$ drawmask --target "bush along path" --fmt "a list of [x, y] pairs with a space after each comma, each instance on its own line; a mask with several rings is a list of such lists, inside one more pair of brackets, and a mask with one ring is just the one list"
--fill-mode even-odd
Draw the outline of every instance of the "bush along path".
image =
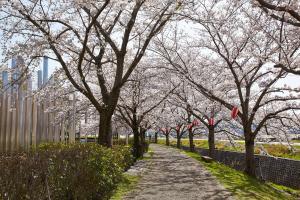
[[42, 144], [37, 149], [33, 149], [28, 152], [19, 152], [8, 154], [0, 154], [0, 200], [4, 200], [9, 199], [13, 200], [26, 199], [34, 200], [47, 199], [57, 200], [72, 199], [96, 199], [98, 200], [107, 199], [111, 196], [118, 185], [122, 180], [122, 175], [125, 170], [132, 165], [133, 161], [130, 148], [122, 146], [111, 149], [95, 144]]
[[139, 200], [180, 200], [187, 199], [192, 200], [207, 199], [232, 199], [231, 193], [224, 189], [208, 171], [196, 160], [187, 156], [176, 149], [154, 144], [151, 144], [150, 148], [154, 152], [150, 159], [145, 159], [138, 163], [127, 172], [132, 175], [140, 176], [140, 180], [137, 184], [135, 189], [128, 193], [122, 198], [125, 200], [130, 200], [134, 199]]

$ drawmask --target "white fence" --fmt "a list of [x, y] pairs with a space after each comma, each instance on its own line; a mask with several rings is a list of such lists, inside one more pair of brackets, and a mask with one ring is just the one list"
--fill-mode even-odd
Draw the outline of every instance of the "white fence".
[[[13, 75], [11, 75], [11, 79], [9, 81], [9, 73], [5, 71], [2, 74], [2, 83], [3, 87], [0, 96], [0, 152], [8, 152], [22, 149], [25, 150], [44, 142], [62, 142], [66, 143], [71, 142], [75, 142], [75, 133], [76, 129], [75, 124], [75, 112], [70, 113], [67, 117], [63, 117], [57, 120], [58, 116], [59, 116], [55, 109], [49, 109], [62, 104], [63, 102], [55, 100], [57, 98], [51, 98], [39, 101], [38, 97], [32, 90], [32, 84], [30, 78], [24, 81], [20, 84], [12, 83]], [[75, 103], [75, 97], [71, 100], [67, 100], [69, 105]], [[47, 95], [51, 96], [51, 92]]]

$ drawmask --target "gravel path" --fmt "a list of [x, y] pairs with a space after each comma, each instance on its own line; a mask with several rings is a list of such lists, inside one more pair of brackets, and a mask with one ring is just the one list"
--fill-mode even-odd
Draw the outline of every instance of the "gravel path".
[[197, 161], [189, 157], [175, 149], [159, 145], [151, 144], [151, 148], [154, 153], [152, 159], [148, 159], [140, 161], [127, 173], [129, 173], [142, 176], [135, 190], [129, 193], [124, 199], [127, 200], [189, 200], [207, 199], [205, 200], [214, 199], [233, 199], [228, 191], [226, 191], [206, 169]]

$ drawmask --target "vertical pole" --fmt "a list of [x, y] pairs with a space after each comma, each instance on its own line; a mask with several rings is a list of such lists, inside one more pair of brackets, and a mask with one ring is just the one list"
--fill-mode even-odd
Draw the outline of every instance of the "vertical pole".
[[19, 150], [21, 142], [20, 139], [21, 141], [21, 115], [22, 117], [21, 113], [22, 101], [21, 93], [19, 92], [18, 92], [16, 100], [16, 140], [15, 142], [16, 150]]
[[[30, 96], [26, 97], [26, 101], [25, 108], [26, 106], [25, 123], [25, 147], [28, 151], [29, 149], [31, 144], [32, 132], [31, 133], [32, 127], [32, 123], [31, 119], [32, 115], [32, 98], [33, 97]], [[27, 95], [31, 95], [31, 89], [32, 85], [31, 83], [31, 79], [29, 76], [28, 78], [24, 84], [26, 84], [27, 88], [27, 90], [25, 91]]]
[[46, 100], [46, 104], [45, 109], [47, 109], [43, 112], [45, 112], [44, 115], [45, 116], [44, 121], [45, 119], [44, 123], [46, 136], [46, 141], [48, 142], [52, 141], [50, 140], [51, 136], [50, 138], [49, 127], [49, 114], [50, 100]]
[[37, 143], [37, 104], [35, 99], [33, 99], [32, 102], [32, 146], [35, 147], [36, 147]]
[[19, 137], [18, 133], [19, 134], [18, 130], [19, 124], [19, 97], [17, 93], [15, 95], [15, 116], [13, 118], [14, 122], [13, 126], [15, 127], [14, 130], [15, 128], [13, 135], [14, 133], [14, 150], [18, 150], [19, 148]]
[[72, 106], [73, 106], [70, 119], [69, 121], [71, 122], [70, 125], [71, 126], [69, 130], [70, 130], [69, 133], [69, 141], [70, 143], [74, 143], [75, 141], [76, 124], [76, 101], [75, 92], [73, 95], [72, 102]]
[[26, 143], [25, 139], [26, 129], [25, 130], [26, 124], [26, 120], [27, 106], [26, 108], [27, 102], [27, 98], [23, 96], [21, 100], [21, 103], [22, 109], [20, 109], [20, 146], [22, 149], [26, 148]]
[[11, 144], [12, 128], [12, 110], [11, 108], [12, 98], [10, 93], [7, 97], [7, 115], [6, 132], [6, 143], [5, 148], [6, 152], [9, 152], [11, 149]]
[[52, 117], [52, 102], [51, 98], [52, 98], [51, 92], [50, 91], [49, 97], [48, 112], [48, 120], [47, 125], [48, 123], [48, 128], [49, 142], [53, 142], [54, 138], [53, 136], [52, 125], [53, 122]]
[[7, 99], [8, 92], [6, 91], [9, 87], [8, 80], [8, 73], [7, 71], [3, 71], [2, 74], [3, 93], [2, 96], [2, 106], [1, 115], [2, 113], [1, 122], [1, 127], [0, 144], [0, 151], [4, 152], [6, 147], [6, 141], [7, 117], [7, 111], [8, 97]]
[[[55, 142], [60, 142], [60, 123], [58, 121], [60, 120], [57, 120], [57, 116], [58, 112], [55, 112], [54, 117], [55, 125], [54, 136], [55, 134], [54, 138]], [[60, 102], [58, 99], [57, 101], [55, 97], [54, 102], [54, 106], [56, 107]]]
[[[15, 151], [17, 148], [17, 125], [18, 127], [17, 118], [18, 98], [18, 93], [17, 95], [18, 89], [18, 84], [16, 83], [14, 83], [12, 87], [11, 106], [12, 113], [11, 114], [11, 127], [10, 144], [10, 149], [11, 151]], [[12, 79], [13, 77], [13, 81], [16, 81], [17, 79], [17, 73], [14, 73]]]
[[27, 117], [28, 117], [30, 110], [28, 105], [29, 99], [28, 97], [25, 97], [24, 106], [25, 110], [23, 120], [23, 135], [24, 145], [24, 149], [26, 150], [28, 149], [28, 145], [29, 141], [28, 140], [28, 126], [29, 121]]
[[39, 143], [47, 142], [46, 141], [46, 135], [44, 127], [44, 123], [45, 111], [44, 113], [45, 107], [45, 103], [44, 101], [40, 103], [39, 108], [39, 119], [38, 117], [39, 123], [39, 139], [40, 139]]
[[40, 104], [36, 99], [36, 107], [37, 111], [35, 112], [37, 112], [36, 116], [37, 114], [36, 134], [36, 145], [40, 144], [41, 138], [41, 127], [40, 129], [41, 123], [41, 114], [40, 112], [41, 108]]
[[2, 96], [2, 106], [1, 115], [2, 113], [1, 122], [1, 128], [0, 147], [0, 151], [4, 152], [5, 151], [5, 147], [6, 139], [5, 140], [6, 134], [6, 128], [7, 112], [7, 96], [6, 91]]
[[7, 99], [7, 111], [6, 109], [7, 115], [6, 124], [5, 141], [5, 151], [8, 152], [10, 151], [11, 145], [11, 128], [12, 124], [11, 120], [12, 122], [11, 115], [12, 117], [11, 102], [11, 96], [12, 95], [8, 94]]

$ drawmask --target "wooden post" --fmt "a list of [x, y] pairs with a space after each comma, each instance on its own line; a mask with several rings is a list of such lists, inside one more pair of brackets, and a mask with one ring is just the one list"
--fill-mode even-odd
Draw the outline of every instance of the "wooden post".
[[56, 115], [55, 111], [53, 111], [55, 108], [55, 101], [53, 97], [52, 96], [53, 100], [50, 100], [50, 104], [49, 104], [51, 108], [51, 112], [49, 114], [49, 132], [51, 140], [51, 142], [55, 142], [55, 113]]
[[37, 119], [38, 115], [37, 110], [37, 101], [36, 103], [35, 99], [33, 99], [32, 104], [32, 120], [31, 118], [32, 122], [32, 146], [35, 147], [36, 147], [37, 143]]
[[27, 106], [27, 99], [28, 98], [24, 97], [22, 99], [22, 110], [20, 114], [21, 114], [21, 118], [20, 118], [22, 126], [21, 124], [21, 136], [20, 134], [21, 141], [21, 145], [22, 149], [26, 149], [26, 122], [27, 108], [26, 104]]
[[75, 94], [74, 92], [72, 99], [72, 110], [71, 115], [69, 120], [70, 124], [69, 133], [69, 141], [70, 143], [74, 143], [75, 141], [76, 123], [76, 99]]
[[23, 93], [20, 89], [19, 93], [20, 91], [19, 103], [20, 107], [19, 112], [19, 124], [18, 128], [19, 134], [18, 133], [19, 137], [19, 145], [20, 143], [19, 147], [23, 149], [25, 144], [24, 137], [25, 127], [24, 122], [25, 124], [24, 120], [26, 115], [25, 114], [26, 98], [25, 98]]
[[31, 114], [32, 108], [32, 104], [31, 99], [30, 97], [26, 97], [25, 108], [26, 106], [25, 111], [25, 117], [24, 122], [25, 120], [24, 133], [24, 140], [25, 148], [27, 151], [30, 147], [30, 146], [31, 140], [30, 142], [31, 136], [30, 138], [31, 134], [31, 117], [30, 117], [32, 113]]
[[12, 136], [11, 140], [12, 146], [12, 151], [14, 151], [18, 150], [18, 131], [17, 133], [18, 127], [18, 109], [19, 107], [18, 94], [16, 90], [13, 95], [14, 101], [14, 106], [12, 114]]
[[5, 151], [6, 137], [6, 127], [7, 111], [7, 95], [5, 91], [4, 94], [2, 96], [2, 105], [1, 116], [2, 114], [1, 121], [1, 129], [0, 146], [0, 151], [3, 152]]
[[6, 109], [7, 115], [6, 128], [5, 137], [5, 141], [6, 139], [5, 144], [6, 142], [5, 147], [5, 151], [8, 152], [10, 151], [11, 147], [11, 138], [12, 132], [11, 134], [12, 120], [12, 114], [11, 105], [12, 101], [11, 94], [8, 94], [7, 99], [7, 111]]
[[[52, 122], [54, 127], [54, 131], [52, 132], [54, 132], [53, 135], [54, 133], [53, 139], [54, 137], [54, 142], [60, 142], [59, 129], [59, 125], [56, 121], [57, 113], [56, 111], [53, 113], [53, 122]], [[56, 109], [57, 101], [56, 103], [56, 98], [54, 98], [54, 102], [53, 105], [54, 103], [54, 108]]]
[[17, 122], [16, 117], [16, 111], [15, 107], [12, 111], [12, 121], [11, 136], [11, 141], [10, 139], [11, 147], [11, 151], [15, 151], [17, 147], [16, 146], [16, 139], [17, 141], [16, 134], [16, 120]]
[[47, 110], [49, 106], [47, 98], [44, 103], [44, 117], [43, 126], [43, 130], [45, 135], [45, 139], [47, 139], [43, 142], [48, 142], [50, 141], [49, 132], [49, 122], [48, 124], [49, 118], [49, 114]]
[[16, 140], [15, 142], [16, 150], [19, 150], [20, 148], [20, 143], [21, 145], [20, 139], [21, 141], [21, 116], [22, 116], [20, 111], [21, 103], [21, 96], [20, 92], [17, 93], [16, 104]]
[[41, 102], [40, 113], [39, 123], [40, 125], [40, 132], [39, 134], [41, 135], [41, 139], [40, 143], [46, 142], [47, 140], [47, 138], [45, 126], [45, 118], [46, 112], [45, 114], [46, 107], [45, 102]]

